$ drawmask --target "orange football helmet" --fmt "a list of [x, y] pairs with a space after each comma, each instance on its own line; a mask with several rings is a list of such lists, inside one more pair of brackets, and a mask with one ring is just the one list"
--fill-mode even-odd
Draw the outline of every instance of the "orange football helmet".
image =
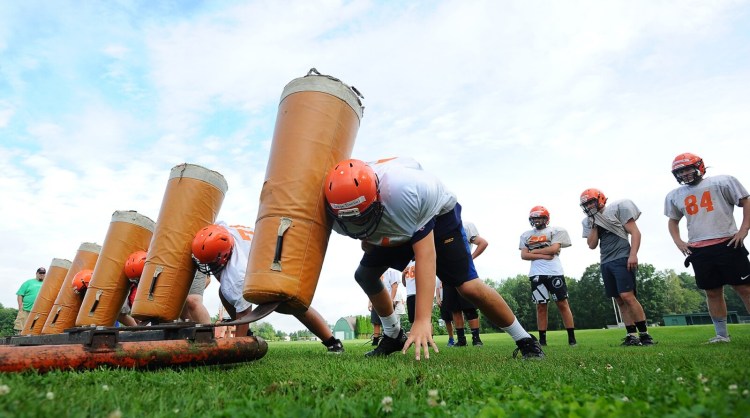
[[529, 217], [529, 221], [532, 227], [539, 229], [543, 229], [549, 224], [550, 220], [550, 216], [549, 212], [545, 207], [541, 206], [535, 206], [530, 210]]
[[201, 229], [196, 235], [192, 243], [192, 249], [193, 257], [197, 264], [200, 271], [206, 274], [216, 274], [227, 265], [234, 246], [234, 239], [227, 229], [218, 225], [210, 225]]
[[584, 190], [580, 196], [580, 205], [584, 211], [587, 215], [592, 216], [596, 213], [600, 211], [605, 206], [607, 199], [603, 192], [598, 189], [594, 188], [591, 188]]
[[71, 284], [75, 293], [78, 294], [83, 294], [86, 290], [90, 282], [94, 270], [88, 269], [84, 269], [75, 274], [72, 280]]
[[128, 258], [126, 262], [124, 267], [124, 271], [126, 275], [131, 282], [137, 283], [139, 280], [144, 268], [147, 256], [147, 251], [136, 251], [131, 254]]
[[326, 208], [344, 232], [352, 238], [363, 239], [373, 234], [381, 220], [384, 208], [379, 199], [379, 180], [374, 170], [361, 160], [349, 159], [341, 162], [331, 169], [325, 180], [325, 195], [327, 203]]
[[[691, 153], [682, 153], [675, 157], [672, 163], [672, 173], [680, 184], [692, 184], [701, 179], [705, 174], [706, 168], [701, 157]], [[687, 168], [691, 168], [694, 170], [684, 170]]]

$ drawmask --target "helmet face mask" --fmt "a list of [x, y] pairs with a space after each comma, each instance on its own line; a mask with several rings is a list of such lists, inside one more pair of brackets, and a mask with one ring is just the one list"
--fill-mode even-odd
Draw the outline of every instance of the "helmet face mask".
[[87, 289], [91, 279], [93, 271], [89, 269], [85, 269], [80, 271], [76, 273], [71, 282], [72, 287], [75, 294], [83, 294]]
[[217, 225], [210, 225], [198, 231], [192, 243], [192, 257], [196, 264], [199, 271], [205, 274], [212, 274], [217, 275], [227, 264], [231, 256], [234, 245], [234, 239], [230, 233], [224, 227]]
[[594, 188], [590, 188], [585, 190], [580, 197], [580, 205], [584, 212], [588, 216], [593, 216], [597, 213], [601, 212], [605, 205], [607, 200], [606, 196], [599, 190]]
[[379, 199], [379, 181], [377, 175], [372, 168], [362, 161], [353, 159], [343, 161], [336, 165], [328, 174], [325, 181], [326, 210], [347, 236], [357, 239], [364, 239], [372, 235], [376, 231], [385, 209]]
[[549, 211], [543, 206], [535, 206], [530, 210], [529, 217], [529, 221], [531, 226], [539, 230], [541, 230], [545, 228], [549, 225], [550, 217]]
[[680, 185], [681, 184], [693, 185], [700, 182], [705, 174], [706, 169], [702, 159], [697, 155], [689, 153], [683, 153], [674, 158], [672, 165], [672, 173]]

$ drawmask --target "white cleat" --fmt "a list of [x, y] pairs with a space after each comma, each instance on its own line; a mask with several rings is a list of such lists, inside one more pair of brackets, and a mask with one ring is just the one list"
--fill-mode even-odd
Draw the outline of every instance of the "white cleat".
[[708, 340], [707, 344], [726, 343], [732, 342], [729, 336], [725, 337], [724, 336], [716, 335], [716, 336]]

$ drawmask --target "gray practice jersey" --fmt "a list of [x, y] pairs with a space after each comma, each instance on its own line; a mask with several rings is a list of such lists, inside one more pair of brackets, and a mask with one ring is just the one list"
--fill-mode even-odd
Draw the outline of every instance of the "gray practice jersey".
[[[520, 238], [519, 249], [527, 248], [531, 250], [548, 247], [554, 244], [559, 243], [562, 248], [571, 246], [571, 241], [568, 233], [565, 229], [558, 227], [551, 227], [549, 226], [541, 230], [534, 229], [524, 232]], [[552, 276], [564, 274], [561, 262], [560, 263], [559, 254], [556, 254], [552, 260], [532, 260], [529, 275], [530, 277], [540, 275], [550, 275]]]
[[[380, 197], [385, 211], [375, 233], [364, 240], [378, 246], [395, 246], [408, 243], [414, 234], [428, 223], [432, 218], [450, 212], [455, 206], [457, 201], [455, 195], [447, 189], [439, 179], [433, 175], [422, 170], [421, 165], [413, 159], [400, 157], [367, 164], [375, 170], [380, 182]], [[335, 222], [334, 230], [341, 234], [345, 234]]]
[[[612, 232], [604, 228], [599, 226], [599, 244], [602, 264], [608, 262], [629, 256], [631, 247], [628, 239], [624, 239]], [[613, 224], [624, 226], [630, 219], [637, 220], [641, 213], [635, 204], [631, 200], [626, 199], [613, 202], [605, 206], [604, 210], [601, 214], [605, 217]], [[583, 237], [587, 239], [591, 226], [591, 217], [587, 217], [582, 220], [583, 232]]]
[[735, 177], [724, 175], [719, 175], [713, 177], [705, 178], [696, 185], [685, 185], [673, 190], [666, 196], [664, 210], [664, 214], [671, 219], [678, 220], [685, 216], [687, 220], [688, 238], [688, 244], [706, 240], [733, 236], [738, 230], [733, 214], [734, 206], [739, 204], [740, 199], [748, 197], [748, 192]]

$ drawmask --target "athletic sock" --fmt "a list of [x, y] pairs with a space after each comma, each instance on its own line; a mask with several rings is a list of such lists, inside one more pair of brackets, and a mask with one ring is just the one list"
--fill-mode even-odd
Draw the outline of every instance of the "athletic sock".
[[458, 340], [465, 340], [465, 329], [461, 328], [455, 330], [456, 334]]
[[570, 342], [574, 342], [576, 341], [575, 336], [575, 329], [573, 328], [566, 328], [566, 329], [568, 336], [568, 341]]
[[646, 322], [644, 319], [643, 321], [639, 321], [635, 322], [635, 325], [639, 333], [647, 333], [647, 327]]
[[713, 318], [712, 316], [711, 320], [712, 319], [715, 329], [716, 333], [717, 336], [728, 337], [727, 323], [727, 319], [726, 317], [720, 318]]
[[387, 336], [391, 338], [397, 338], [399, 334], [401, 329], [399, 316], [394, 312], [392, 314], [386, 317], [380, 317], [382, 324], [382, 333]]
[[523, 327], [514, 316], [514, 320], [512, 324], [506, 327], [501, 327], [501, 329], [510, 335], [514, 341], [518, 341], [527, 338], [531, 338], [531, 336]]
[[546, 342], [546, 330], [539, 330], [539, 340], [540, 344], [545, 344]]
[[635, 325], [626, 325], [626, 330], [627, 334], [636, 335], [637, 331], [637, 329]]
[[480, 331], [479, 328], [472, 328], [471, 330], [472, 338], [475, 339], [479, 339], [479, 335]]

